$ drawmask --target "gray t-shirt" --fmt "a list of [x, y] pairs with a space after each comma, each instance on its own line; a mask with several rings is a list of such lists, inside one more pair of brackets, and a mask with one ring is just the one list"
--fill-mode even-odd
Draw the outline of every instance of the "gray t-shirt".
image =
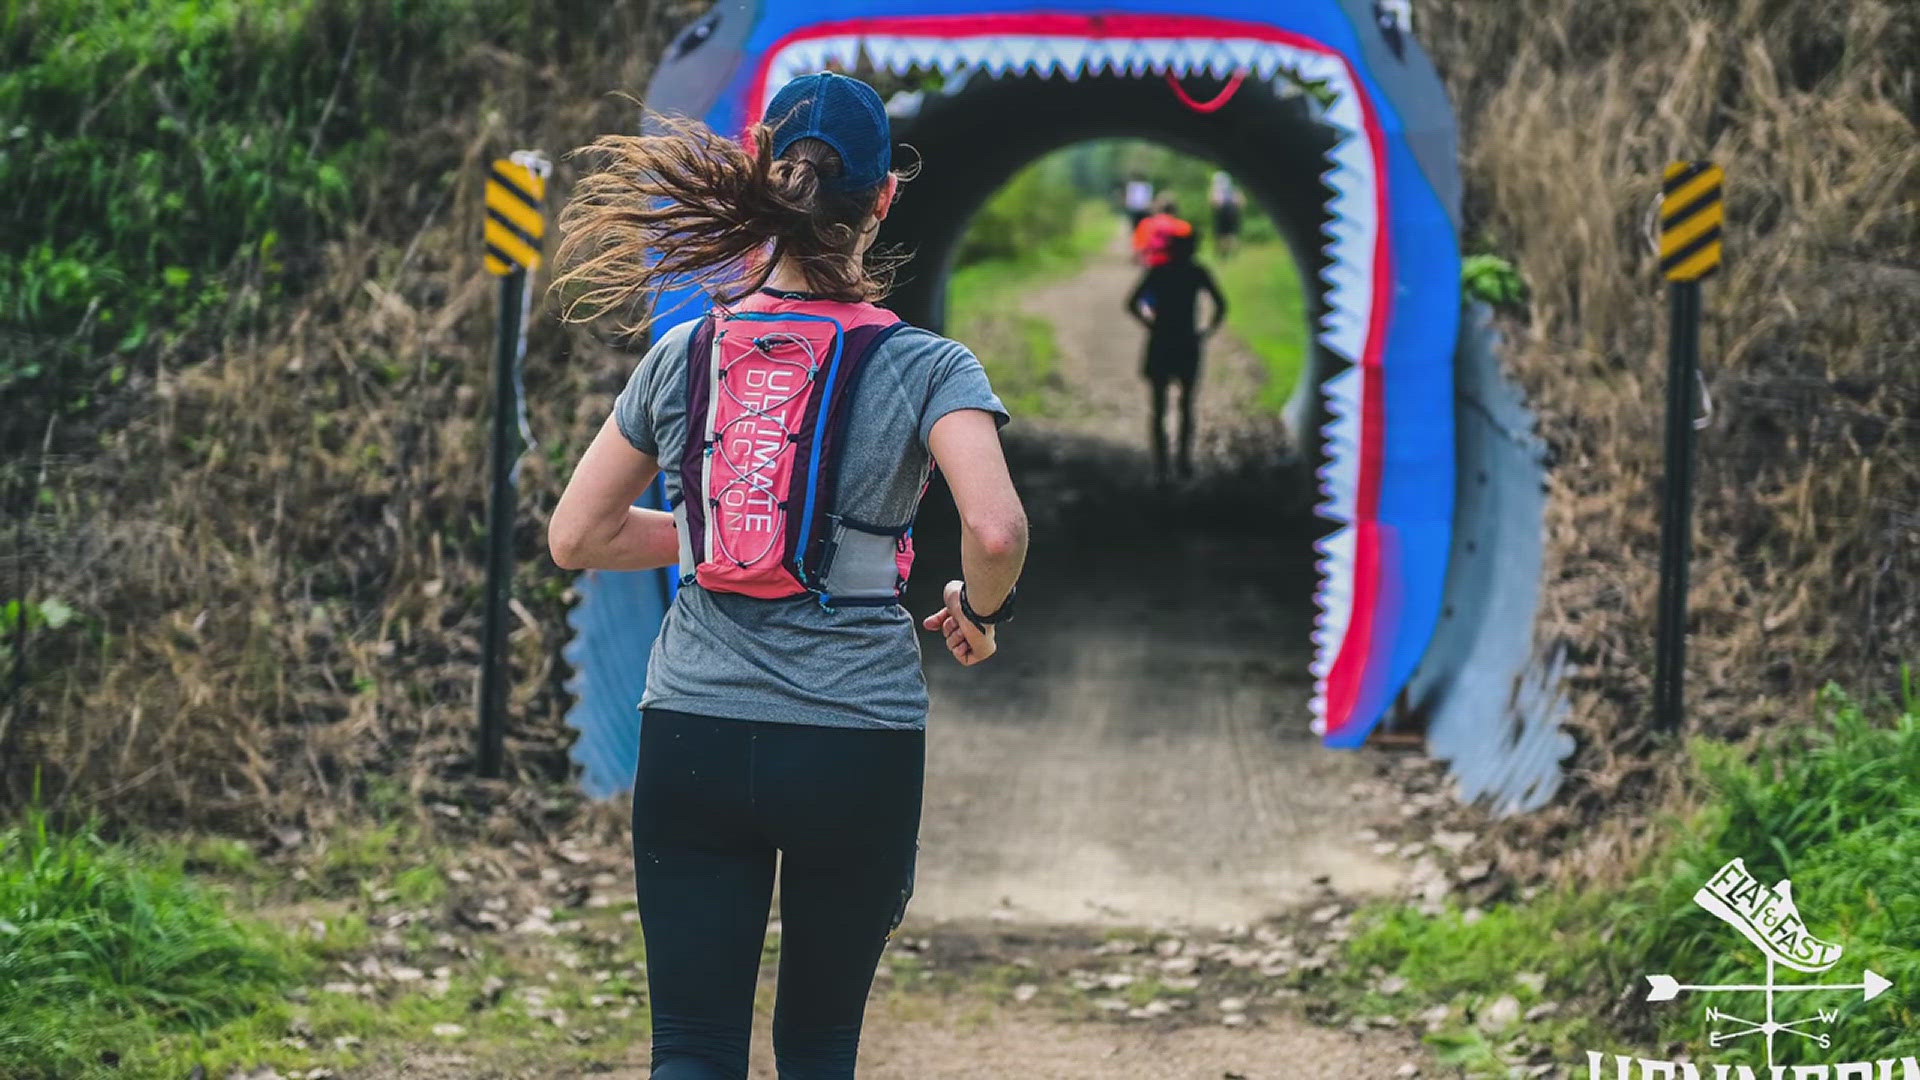
[[[724, 718], [860, 728], [917, 729], [924, 727], [928, 704], [914, 619], [901, 606], [825, 608], [812, 595], [769, 601], [687, 586], [680, 589], [653, 646], [642, 705]], [[959, 409], [983, 409], [1004, 423], [1008, 416], [977, 358], [963, 345], [915, 327], [893, 333], [872, 357], [854, 393], [838, 494], [838, 513], [888, 527], [911, 522], [932, 461], [926, 441], [936, 420]], [[634, 447], [661, 460], [670, 498], [680, 497], [678, 465], [687, 435], [687, 345], [697, 320], [678, 325], [661, 336], [636, 368], [614, 407], [619, 428]]]

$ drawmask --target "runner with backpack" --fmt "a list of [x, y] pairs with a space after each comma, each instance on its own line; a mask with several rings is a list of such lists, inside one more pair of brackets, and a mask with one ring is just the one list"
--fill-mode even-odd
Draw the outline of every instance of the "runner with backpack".
[[1191, 237], [1194, 233], [1193, 225], [1179, 216], [1177, 203], [1170, 195], [1157, 200], [1153, 213], [1138, 221], [1132, 238], [1137, 262], [1148, 267], [1160, 266], [1168, 261], [1169, 244], [1175, 237]]
[[[1171, 384], [1179, 384], [1178, 474], [1183, 480], [1192, 476], [1193, 412], [1204, 338], [1215, 332], [1226, 318], [1227, 302], [1209, 270], [1195, 259], [1196, 238], [1190, 233], [1169, 238], [1166, 249], [1166, 261], [1147, 270], [1125, 303], [1127, 311], [1149, 329], [1143, 364], [1143, 376], [1149, 381], [1151, 397], [1150, 432], [1156, 480], [1163, 485], [1168, 479], [1168, 452], [1165, 416]], [[1212, 316], [1204, 330], [1197, 327], [1198, 296], [1203, 291], [1212, 298]]]
[[[779, 1076], [792, 1080], [853, 1078], [863, 1012], [877, 962], [913, 891], [928, 701], [912, 619], [899, 604], [911, 565], [914, 510], [937, 463], [960, 511], [963, 578], [946, 585], [944, 608], [921, 621], [964, 666], [995, 655], [997, 624], [1009, 617], [1026, 547], [1026, 521], [997, 437], [1007, 415], [979, 362], [963, 345], [907, 325], [873, 301], [885, 295], [889, 260], [869, 248], [898, 194], [887, 115], [872, 88], [845, 75], [817, 74], [790, 82], [739, 143], [689, 121], [660, 119], [657, 135], [603, 137], [590, 148], [598, 160], [562, 215], [561, 278], [570, 320], [633, 310], [671, 282], [696, 281], [714, 297], [711, 310], [662, 334], [638, 365], [554, 510], [548, 533], [553, 556], [564, 568], [626, 570], [679, 565], [683, 581], [649, 659], [633, 810], [636, 880], [653, 1019], [653, 1080], [745, 1077], [759, 963], [778, 865], [783, 929], [773, 1034]], [[673, 511], [633, 506], [663, 470]]]

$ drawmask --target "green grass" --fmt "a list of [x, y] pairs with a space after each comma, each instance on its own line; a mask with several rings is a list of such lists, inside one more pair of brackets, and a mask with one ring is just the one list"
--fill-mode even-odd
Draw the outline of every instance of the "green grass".
[[303, 959], [284, 937], [230, 918], [219, 899], [189, 880], [177, 864], [139, 858], [85, 830], [67, 835], [50, 829], [45, 815], [35, 812], [22, 824], [0, 833], [0, 1074], [23, 1078], [84, 1076], [118, 1065], [133, 1066], [171, 1038], [203, 1033], [272, 1009], [303, 969]]
[[[1825, 697], [1823, 719], [1781, 744], [1749, 756], [1730, 746], [1703, 743], [1692, 748], [1709, 799], [1701, 812], [1666, 825], [1667, 845], [1628, 885], [1604, 890], [1570, 887], [1523, 904], [1499, 906], [1474, 923], [1455, 910], [1433, 918], [1395, 908], [1379, 909], [1349, 950], [1356, 1007], [1412, 1010], [1434, 1002], [1475, 1005], [1511, 992], [1525, 1005], [1544, 999], [1566, 1006], [1554, 1020], [1523, 1026], [1530, 1037], [1554, 1045], [1559, 1061], [1580, 1061], [1583, 1048], [1653, 1054], [1669, 1042], [1685, 1042], [1697, 1059], [1751, 1065], [1765, 1062], [1748, 1040], [1715, 1051], [1706, 1047], [1703, 1012], [1708, 1003], [1733, 1015], [1764, 1015], [1760, 995], [1684, 996], [1670, 1004], [1645, 1005], [1645, 974], [1667, 973], [1687, 983], [1753, 983], [1764, 978], [1764, 959], [1738, 933], [1693, 903], [1694, 892], [1728, 860], [1738, 856], [1764, 884], [1791, 877], [1796, 904], [1813, 935], [1845, 947], [1841, 962], [1823, 977], [1784, 972], [1780, 981], [1857, 982], [1864, 967], [1891, 979], [1894, 987], [1870, 1004], [1855, 994], [1829, 994], [1816, 1005], [1840, 1010], [1831, 1051], [1792, 1038], [1777, 1041], [1776, 1062], [1795, 1064], [1920, 1055], [1920, 701], [1880, 715], [1835, 692]], [[1487, 1039], [1461, 1024], [1439, 1040], [1461, 1065], [1490, 1065]], [[1409, 981], [1408, 990], [1387, 1001], [1368, 988], [1379, 971], [1395, 972]], [[1515, 979], [1525, 972], [1547, 976], [1544, 992], [1535, 992]]]
[[1277, 238], [1242, 243], [1228, 259], [1206, 256], [1229, 303], [1229, 327], [1261, 358], [1268, 374], [1260, 392], [1259, 404], [1262, 409], [1276, 414], [1284, 408], [1300, 376], [1310, 344], [1310, 330], [1298, 268], [1289, 248]]
[[[1059, 350], [1053, 327], [1045, 318], [1018, 310], [1022, 295], [1031, 288], [1076, 272], [1094, 252], [1111, 242], [1118, 227], [1111, 210], [1090, 199], [1073, 205], [1072, 227], [1049, 244], [1030, 246], [1017, 257], [981, 258], [958, 268], [949, 278], [947, 333], [972, 348], [986, 367], [996, 391], [1016, 415], [1047, 416], [1060, 411], [1058, 366]], [[1010, 187], [997, 200], [1019, 192]]]
[[[595, 1066], [619, 1058], [647, 1026], [642, 939], [616, 909], [558, 913], [581, 922], [553, 944], [578, 959], [564, 964], [553, 951], [488, 936], [468, 936], [457, 950], [444, 944], [435, 925], [408, 926], [398, 946], [370, 894], [406, 908], [436, 906], [452, 887], [441, 868], [457, 855], [403, 830], [343, 830], [290, 866], [267, 867], [244, 843], [205, 836], [144, 837], [133, 843], [109, 843], [91, 829], [56, 830], [36, 811], [0, 834], [0, 1076], [10, 1080], [179, 1080], [199, 1065], [213, 1078], [244, 1070], [351, 1069], [406, 1047], [451, 1046], [493, 1061]], [[366, 982], [348, 966], [376, 957], [426, 970], [447, 967], [444, 991], [422, 982], [371, 984], [374, 992], [327, 987], [335, 981]], [[235, 912], [264, 908], [275, 915], [257, 920]], [[347, 881], [337, 875], [347, 865], [366, 876]], [[549, 1020], [549, 1009], [572, 1018], [565, 1027]]]

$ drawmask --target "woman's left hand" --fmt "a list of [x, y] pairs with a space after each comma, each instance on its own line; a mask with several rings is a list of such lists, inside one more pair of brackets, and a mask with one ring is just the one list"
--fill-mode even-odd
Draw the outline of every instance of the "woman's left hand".
[[948, 582], [945, 592], [945, 608], [923, 619], [922, 625], [924, 629], [942, 634], [949, 650], [958, 662], [965, 666], [975, 665], [993, 656], [997, 649], [993, 626], [979, 627], [965, 616], [960, 603], [961, 581]]

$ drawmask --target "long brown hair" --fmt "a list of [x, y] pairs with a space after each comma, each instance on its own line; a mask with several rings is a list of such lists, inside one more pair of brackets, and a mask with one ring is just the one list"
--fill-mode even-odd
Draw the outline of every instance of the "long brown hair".
[[754, 124], [743, 140], [728, 139], [693, 120], [652, 116], [653, 134], [604, 136], [575, 152], [598, 160], [579, 182], [558, 220], [563, 237], [555, 258], [562, 271], [551, 286], [566, 295], [564, 318], [581, 322], [609, 313], [640, 313], [663, 285], [676, 280], [696, 283], [724, 304], [763, 287], [782, 258], [791, 260], [806, 277], [809, 291], [835, 300], [864, 301], [884, 297], [901, 256], [857, 250], [862, 228], [885, 188], [843, 193], [830, 184], [844, 166], [837, 152], [819, 139], [800, 139], [780, 159], [772, 157], [773, 131], [766, 124]]

